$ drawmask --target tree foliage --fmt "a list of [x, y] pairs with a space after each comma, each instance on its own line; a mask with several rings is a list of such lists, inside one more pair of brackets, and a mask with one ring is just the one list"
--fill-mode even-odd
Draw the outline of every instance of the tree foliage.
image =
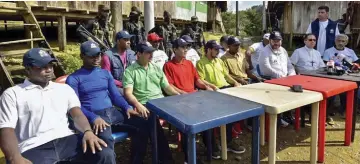
[[[257, 36], [262, 34], [262, 5], [256, 5], [258, 6], [253, 6], [247, 10], [239, 11], [239, 22], [238, 20], [239, 25], [240, 35], [241, 37], [252, 36]], [[222, 18], [225, 29], [227, 34], [231, 35], [235, 35], [236, 33], [236, 14], [231, 12], [226, 12], [222, 13]]]

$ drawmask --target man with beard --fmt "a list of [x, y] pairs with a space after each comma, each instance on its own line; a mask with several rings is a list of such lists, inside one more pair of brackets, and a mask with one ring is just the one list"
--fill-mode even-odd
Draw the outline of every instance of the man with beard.
[[320, 68], [325, 66], [324, 62], [322, 60], [320, 52], [314, 49], [314, 48], [316, 44], [316, 38], [314, 34], [306, 34], [304, 38], [304, 40], [305, 46], [301, 48], [295, 50], [290, 59], [292, 63], [297, 71], [297, 72], [306, 71], [316, 70]]
[[[113, 41], [114, 25], [111, 24], [109, 19], [110, 17], [110, 8], [104, 5], [99, 5], [98, 8], [98, 15], [94, 20], [90, 20], [85, 26], [85, 29], [91, 33], [100, 40], [108, 47], [112, 47], [113, 45]], [[82, 31], [78, 31], [80, 38], [81, 43], [90, 40], [90, 41], [94, 41], [91, 37], [87, 35]]]
[[244, 53], [239, 52], [240, 48], [240, 44], [241, 44], [238, 38], [232, 36], [228, 38], [227, 46], [228, 44], [229, 49], [221, 58], [229, 71], [229, 75], [239, 83], [243, 85], [245, 85], [251, 82], [258, 82], [262, 81], [262, 79], [257, 77], [251, 73], [250, 69], [249, 64]]
[[137, 7], [133, 6], [129, 15], [129, 22], [127, 22], [124, 28], [124, 30], [128, 31], [131, 35], [135, 35], [131, 38], [130, 39], [131, 45], [131, 49], [135, 51], [136, 51], [136, 45], [140, 42], [146, 41], [145, 35], [145, 31], [143, 23], [140, 21], [139, 20], [140, 16], [142, 13]]
[[123, 74], [126, 68], [136, 61], [136, 57], [134, 51], [130, 49], [130, 38], [134, 36], [130, 34], [126, 31], [121, 31], [116, 34], [116, 43], [114, 47], [107, 51], [102, 55], [101, 65], [102, 69], [108, 70], [110, 72], [114, 79], [116, 85], [119, 89], [122, 94], [122, 82]]
[[[280, 78], [289, 76], [294, 75], [296, 75], [295, 69], [291, 63], [290, 59], [289, 59], [287, 51], [281, 46], [282, 44], [282, 37], [279, 31], [273, 31], [270, 35], [270, 44], [265, 47], [261, 52], [259, 58], [259, 62], [260, 72], [265, 76], [272, 78]], [[291, 115], [291, 112], [286, 112], [282, 114], [286, 117], [282, 117], [285, 119], [279, 119], [280, 123], [279, 125], [285, 127], [289, 125], [289, 123], [292, 123], [294, 119]]]
[[[115, 130], [112, 128], [120, 128], [124, 121], [124, 116], [121, 111], [114, 107], [115, 106], [121, 109], [129, 119], [131, 115], [137, 115], [137, 114], [121, 95], [118, 90], [110, 73], [106, 70], [100, 68], [101, 58], [101, 51], [96, 42], [88, 41], [81, 44], [80, 48], [81, 54], [80, 56], [83, 61], [83, 65], [84, 66], [67, 77], [66, 82], [75, 92], [79, 98], [81, 103], [81, 108], [83, 112], [87, 117], [94, 130], [96, 135], [103, 139], [112, 151], [114, 151], [114, 146], [115, 142], [112, 136], [112, 132], [120, 129]], [[113, 153], [111, 157], [109, 155], [108, 159], [112, 164], [116, 163], [115, 153]]]
[[[111, 158], [114, 153], [103, 140], [99, 139], [93, 132], [89, 123], [80, 108], [80, 103], [74, 91], [68, 85], [50, 82], [53, 76], [53, 64], [56, 60], [50, 56], [47, 52], [39, 48], [33, 48], [24, 54], [23, 61], [27, 77], [23, 83], [9, 88], [2, 93], [0, 100], [0, 146], [5, 155], [6, 160], [11, 164], [46, 164], [62, 162], [91, 163], [99, 164], [108, 163], [112, 164]], [[69, 129], [69, 123], [70, 117], [76, 128], [79, 133], [75, 134], [73, 129]]]

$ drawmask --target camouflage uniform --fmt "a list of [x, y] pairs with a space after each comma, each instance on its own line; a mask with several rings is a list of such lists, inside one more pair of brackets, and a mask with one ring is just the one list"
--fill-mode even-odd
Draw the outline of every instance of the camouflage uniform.
[[204, 53], [200, 53], [201, 50], [200, 50], [205, 44], [205, 39], [203, 34], [203, 30], [198, 24], [198, 20], [197, 16], [192, 16], [191, 19], [192, 24], [193, 25], [189, 26], [182, 31], [181, 36], [185, 35], [189, 35], [194, 41], [194, 44], [192, 46], [199, 54], [199, 55]]
[[175, 25], [172, 23], [171, 22], [171, 15], [169, 12], [165, 11], [164, 12], [164, 22], [162, 25], [158, 25], [149, 31], [149, 33], [153, 33], [154, 32], [158, 35], [163, 38], [163, 42], [159, 49], [163, 50], [169, 57], [173, 54], [172, 47], [172, 43], [177, 37], [177, 33]]
[[144, 25], [143, 24], [140, 20], [139, 22], [139, 18], [142, 13], [142, 12], [137, 9], [137, 7], [132, 7], [132, 10], [129, 15], [129, 22], [127, 22], [124, 28], [127, 31], [131, 34], [135, 36], [130, 39], [131, 45], [131, 49], [135, 51], [136, 50], [135, 46], [136, 48], [137, 43], [146, 41]]
[[[113, 47], [114, 44], [113, 40], [114, 34], [114, 26], [110, 21], [110, 9], [104, 5], [99, 5], [98, 10], [98, 16], [93, 20], [88, 21], [86, 25], [84, 26], [87, 30], [87, 31], [91, 33], [109, 47]], [[78, 32], [79, 36], [80, 34], [80, 42], [84, 42], [92, 39], [84, 33], [79, 31]]]

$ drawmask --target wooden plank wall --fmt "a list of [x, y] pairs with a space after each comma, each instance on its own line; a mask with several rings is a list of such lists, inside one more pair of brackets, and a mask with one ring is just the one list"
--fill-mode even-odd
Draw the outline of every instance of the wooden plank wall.
[[[292, 29], [294, 34], [304, 34], [306, 31], [310, 23], [317, 18], [317, 8], [320, 6], [325, 5], [329, 7], [330, 9], [329, 14], [329, 18], [335, 21], [341, 18], [342, 14], [347, 12], [346, 11], [348, 1], [294, 1], [293, 4], [293, 9], [291, 14], [287, 12], [289, 12], [290, 6], [289, 6], [285, 8], [284, 17], [284, 33], [290, 33], [289, 27], [289, 25], [286, 24], [292, 23], [293, 27]], [[290, 23], [290, 16], [292, 17], [292, 21]]]

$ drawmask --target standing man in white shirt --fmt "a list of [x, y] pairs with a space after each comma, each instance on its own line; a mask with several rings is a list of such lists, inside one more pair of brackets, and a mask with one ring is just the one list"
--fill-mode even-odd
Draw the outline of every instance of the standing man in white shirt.
[[227, 44], [229, 37], [230, 36], [224, 35], [226, 36], [222, 36], [220, 39], [220, 44], [222, 47], [223, 48], [219, 49], [219, 53], [217, 57], [220, 58], [225, 54], [228, 49], [228, 45]]
[[[7, 161], [11, 164], [50, 164], [57, 163], [61, 161], [69, 161], [73, 162], [101, 164], [106, 163], [116, 163], [110, 160], [114, 152], [107, 147], [106, 143], [94, 134], [88, 121], [80, 109], [80, 101], [72, 88], [65, 84], [61, 84], [50, 82], [53, 75], [53, 67], [52, 62], [56, 61], [47, 52], [39, 48], [34, 48], [25, 53], [23, 58], [23, 62], [27, 75], [27, 79], [21, 84], [9, 88], [2, 93], [0, 100], [0, 146], [5, 155]], [[81, 133], [75, 134], [69, 127], [69, 119], [70, 115], [76, 128]]]
[[168, 57], [164, 51], [159, 49], [159, 46], [163, 39], [164, 38], [159, 37], [156, 33], [149, 33], [147, 37], [147, 41], [156, 49], [153, 53], [151, 62], [160, 68], [163, 69], [164, 64], [168, 61]]
[[337, 62], [341, 64], [343, 59], [351, 63], [355, 62], [359, 62], [358, 59], [359, 59], [353, 50], [346, 47], [345, 47], [348, 43], [349, 38], [348, 37], [348, 36], [344, 34], [340, 34], [336, 36], [335, 42], [335, 46], [332, 47], [328, 49], [324, 52], [323, 60], [327, 62], [330, 60], [334, 60], [334, 62]]
[[310, 24], [309, 24], [308, 28], [306, 32], [307, 34], [311, 33], [314, 34], [317, 39], [316, 45], [316, 49], [320, 52], [322, 56], [325, 50], [335, 45], [335, 36], [339, 34], [340, 34], [338, 29], [337, 22], [333, 21], [328, 18], [329, 16], [329, 7], [325, 6], [321, 6], [319, 7], [318, 8], [318, 18], [315, 20]]
[[262, 42], [258, 42], [253, 44], [249, 47], [245, 53], [247, 56], [251, 56], [250, 61], [252, 62], [248, 63], [252, 65], [249, 67], [253, 69], [250, 70], [252, 71], [254, 75], [258, 76], [258, 74], [256, 68], [256, 67], [259, 63], [259, 59], [260, 53], [265, 46], [269, 44], [269, 41], [270, 33], [265, 33], [267, 34], [264, 34]]
[[279, 78], [288, 76], [296, 74], [294, 68], [289, 59], [287, 51], [281, 46], [282, 44], [282, 37], [279, 31], [273, 31], [270, 35], [270, 44], [265, 47], [261, 52], [259, 58], [259, 65], [261, 73], [265, 76], [268, 76], [272, 78]]
[[301, 48], [296, 49], [290, 58], [291, 62], [295, 67], [295, 69], [299, 72], [303, 71], [307, 71], [316, 70], [322, 67], [325, 67], [325, 65], [321, 57], [321, 56], [320, 52], [314, 49], [314, 48], [316, 44], [316, 38], [314, 34], [307, 34], [304, 36], [304, 40], [305, 46]]

